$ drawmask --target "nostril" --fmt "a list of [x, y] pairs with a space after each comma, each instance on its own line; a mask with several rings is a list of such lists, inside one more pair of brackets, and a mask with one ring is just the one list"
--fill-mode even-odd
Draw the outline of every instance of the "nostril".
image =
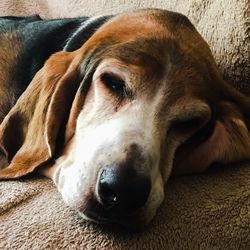
[[115, 185], [114, 180], [115, 180], [115, 176], [114, 171], [110, 168], [103, 168], [99, 179], [98, 188], [98, 192], [101, 202], [106, 208], [110, 208], [117, 204], [118, 202], [118, 195], [116, 191], [114, 190], [113, 189]]
[[100, 181], [98, 189], [98, 192], [102, 203], [106, 208], [110, 208], [117, 204], [118, 202], [118, 196], [116, 192], [112, 190], [108, 184], [104, 181]]
[[118, 197], [117, 193], [110, 188], [105, 182], [100, 182], [99, 185], [99, 192], [100, 198], [104, 206], [108, 208], [112, 207], [118, 203]]
[[143, 206], [146, 202], [150, 192], [151, 186], [149, 179], [144, 176], [141, 176], [136, 173], [136, 171], [126, 169], [121, 171], [119, 168], [110, 167], [106, 167], [101, 170], [99, 177], [97, 189], [97, 195], [101, 204], [102, 204], [104, 208], [109, 209], [114, 208], [125, 211], [130, 211]]

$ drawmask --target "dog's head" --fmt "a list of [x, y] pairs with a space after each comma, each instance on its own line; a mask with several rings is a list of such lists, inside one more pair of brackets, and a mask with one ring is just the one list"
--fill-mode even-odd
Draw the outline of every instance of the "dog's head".
[[[154, 9], [133, 12], [116, 16], [106, 23], [79, 49], [73, 52], [60, 52], [52, 56], [38, 73], [30, 85], [1, 125], [2, 166], [8, 166], [0, 171], [0, 178], [13, 178], [22, 176], [44, 165], [50, 165], [42, 171], [53, 178], [66, 203], [78, 211], [83, 217], [100, 222], [116, 222], [124, 224], [145, 225], [151, 220], [164, 197], [164, 185], [172, 172], [181, 173], [201, 172], [213, 163], [226, 163], [244, 160], [250, 157], [249, 122], [246, 115], [250, 108], [250, 103], [245, 97], [225, 83], [219, 73], [208, 46], [185, 16], [175, 13]], [[17, 134], [12, 136], [15, 129]]]

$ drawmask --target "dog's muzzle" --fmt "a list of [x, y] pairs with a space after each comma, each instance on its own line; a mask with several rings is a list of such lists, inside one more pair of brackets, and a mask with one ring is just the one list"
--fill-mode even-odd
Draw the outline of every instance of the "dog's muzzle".
[[142, 154], [142, 151], [138, 145], [134, 144], [129, 146], [125, 158], [118, 163], [108, 164], [107, 165], [103, 164], [99, 169], [95, 179], [95, 188], [92, 194], [92, 198], [88, 202], [88, 206], [84, 210], [84, 214], [91, 219], [99, 222], [110, 221], [114, 220], [118, 221], [122, 218], [133, 214], [146, 204], [151, 190], [151, 179], [150, 174], [146, 171], [148, 162]]

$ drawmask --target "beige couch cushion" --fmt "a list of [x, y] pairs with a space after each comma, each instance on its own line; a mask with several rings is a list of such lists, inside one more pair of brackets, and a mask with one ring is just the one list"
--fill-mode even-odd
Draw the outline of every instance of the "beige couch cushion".
[[155, 249], [159, 250], [174, 249], [249, 249], [250, 245], [250, 170], [249, 163], [241, 166], [233, 166], [215, 170], [211, 170], [207, 173], [194, 176], [171, 178], [166, 187], [166, 198], [152, 224], [141, 233], [128, 232], [117, 227], [111, 226], [102, 227], [85, 222], [77, 216], [75, 212], [66, 207], [60, 195], [48, 179], [31, 179], [19, 181], [0, 182], [0, 249], [108, 249]]

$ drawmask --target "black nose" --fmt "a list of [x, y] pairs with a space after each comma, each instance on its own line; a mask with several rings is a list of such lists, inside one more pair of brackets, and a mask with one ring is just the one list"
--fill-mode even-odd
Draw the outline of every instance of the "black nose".
[[101, 170], [98, 182], [97, 194], [102, 205], [107, 209], [115, 209], [127, 212], [132, 211], [138, 208], [143, 206], [146, 202], [150, 193], [151, 187], [150, 179], [144, 175], [136, 173], [136, 171], [129, 169], [118, 169], [114, 167], [105, 167]]

